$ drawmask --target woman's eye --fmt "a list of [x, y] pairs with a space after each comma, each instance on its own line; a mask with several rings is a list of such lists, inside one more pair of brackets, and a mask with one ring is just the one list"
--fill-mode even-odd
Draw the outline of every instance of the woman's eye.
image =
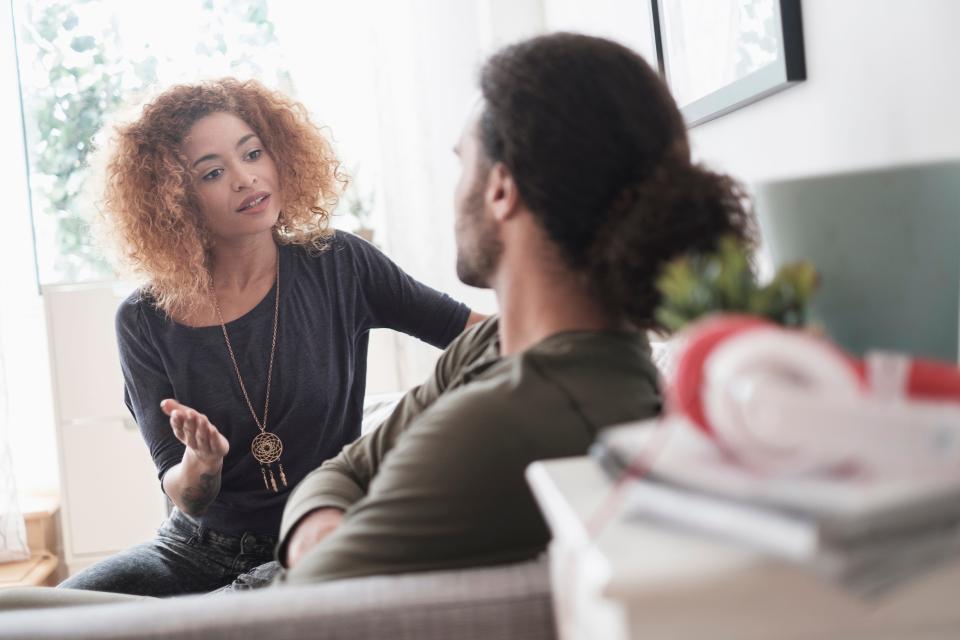
[[262, 150], [258, 149], [252, 149], [247, 155], [247, 160], [256, 160], [260, 158], [262, 154]]
[[202, 176], [202, 180], [207, 181], [213, 180], [220, 176], [223, 172], [223, 169], [217, 168], [207, 173]]

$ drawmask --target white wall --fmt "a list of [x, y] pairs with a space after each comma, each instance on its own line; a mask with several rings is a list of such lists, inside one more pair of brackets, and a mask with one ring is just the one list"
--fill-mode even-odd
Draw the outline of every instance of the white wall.
[[542, 32], [546, 24], [546, 8], [541, 0], [477, 0], [477, 21], [481, 56], [478, 62], [478, 67], [488, 55], [503, 46]]
[[34, 247], [30, 215], [17, 74], [9, 3], [0, 1], [0, 97], [0, 140], [4, 140], [4, 152], [0, 154], [0, 173], [3, 177], [3, 228], [0, 234], [0, 255], [3, 259], [0, 274], [0, 348], [3, 358], [9, 405], [8, 421], [11, 450], [20, 494], [56, 494], [58, 477], [44, 312], [34, 270]]
[[650, 6], [650, 0], [592, 0], [588, 3], [581, 0], [543, 0], [546, 29], [552, 31], [570, 31], [605, 37], [632, 48], [645, 58], [652, 66], [656, 67], [655, 47]]
[[[955, 0], [802, 0], [803, 32], [808, 81], [691, 130], [695, 154], [701, 159], [750, 183], [760, 180], [829, 173], [837, 171], [960, 157], [960, 126], [957, 107], [960, 102], [960, 39], [955, 36], [960, 20], [960, 3]], [[572, 29], [605, 35], [621, 33], [637, 20], [637, 6], [647, 10], [648, 2], [605, 2], [580, 3], [569, 0], [545, 0], [548, 29]], [[636, 40], [633, 45], [642, 54], [652, 50], [652, 34], [646, 42]]]
[[692, 130], [697, 152], [705, 159], [750, 181], [959, 157], [960, 153], [960, 126], [957, 121], [960, 98], [960, 42], [955, 33], [960, 21], [960, 2], [945, 0], [806, 0], [802, 5], [808, 82]]

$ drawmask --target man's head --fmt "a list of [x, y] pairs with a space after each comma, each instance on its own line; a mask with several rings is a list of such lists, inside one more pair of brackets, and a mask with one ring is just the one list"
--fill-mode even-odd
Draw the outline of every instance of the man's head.
[[502, 224], [514, 208], [523, 208], [536, 220], [568, 268], [585, 275], [600, 304], [638, 324], [653, 325], [652, 312], [658, 300], [653, 282], [665, 262], [680, 252], [713, 247], [721, 234], [747, 235], [748, 219], [733, 181], [691, 165], [684, 122], [665, 85], [641, 57], [629, 49], [606, 39], [562, 33], [537, 37], [502, 49], [483, 66], [480, 79], [482, 101], [457, 146], [464, 168], [457, 191], [458, 273], [466, 283], [488, 287], [503, 252]]
[[491, 171], [493, 164], [482, 148], [479, 135], [479, 110], [475, 110], [467, 122], [454, 150], [461, 163], [461, 173], [455, 192], [457, 259], [457, 275], [462, 282], [471, 286], [490, 287], [490, 280], [499, 262], [503, 249], [498, 226], [490, 213], [491, 200], [496, 194], [491, 192], [491, 183], [495, 177]]

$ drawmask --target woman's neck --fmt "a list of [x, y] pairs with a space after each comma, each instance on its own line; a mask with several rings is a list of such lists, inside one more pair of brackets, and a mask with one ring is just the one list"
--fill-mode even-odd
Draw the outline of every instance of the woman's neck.
[[271, 234], [253, 238], [246, 238], [240, 241], [225, 242], [221, 241], [216, 242], [212, 251], [211, 273], [215, 289], [219, 297], [239, 296], [251, 288], [268, 281], [272, 284], [276, 271], [278, 256], [278, 248]]

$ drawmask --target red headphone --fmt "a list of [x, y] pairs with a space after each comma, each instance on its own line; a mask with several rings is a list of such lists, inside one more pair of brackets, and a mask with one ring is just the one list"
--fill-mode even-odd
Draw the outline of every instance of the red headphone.
[[903, 468], [960, 463], [960, 370], [950, 364], [885, 353], [869, 354], [863, 361], [851, 357], [826, 340], [801, 331], [782, 328], [756, 316], [720, 315], [701, 320], [682, 333], [676, 368], [668, 386], [668, 405], [672, 411], [679, 412], [741, 462], [765, 470], [798, 471], [851, 463], [864, 467]]

